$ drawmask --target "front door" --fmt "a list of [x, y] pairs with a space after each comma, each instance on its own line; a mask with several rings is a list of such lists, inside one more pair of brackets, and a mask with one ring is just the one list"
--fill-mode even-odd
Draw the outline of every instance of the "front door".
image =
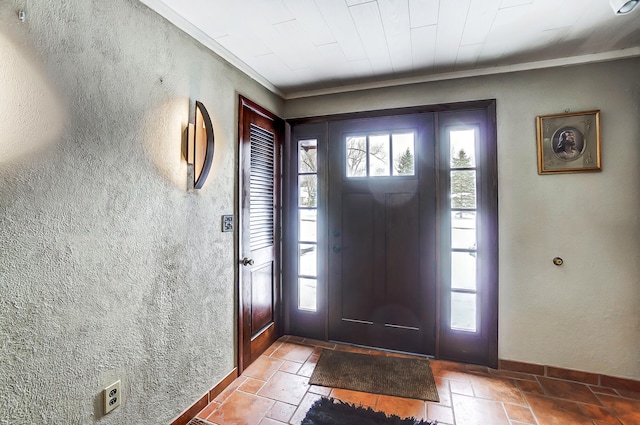
[[279, 337], [280, 302], [278, 254], [279, 240], [278, 236], [279, 222], [278, 208], [279, 192], [279, 156], [280, 126], [278, 118], [241, 96], [240, 101], [239, 123], [240, 212], [239, 235], [239, 350], [238, 367], [240, 373]]
[[497, 367], [498, 285], [498, 240], [497, 157], [495, 101], [488, 100], [451, 105], [440, 105], [385, 111], [372, 111], [361, 116], [345, 115], [292, 122], [291, 146], [287, 152], [289, 199], [285, 213], [287, 217], [284, 273], [287, 284], [287, 332], [300, 336], [426, 354], [445, 359]]
[[435, 145], [432, 113], [381, 118], [352, 120], [331, 123], [329, 127], [329, 208], [328, 234], [329, 278], [329, 339], [401, 351], [434, 355], [436, 339], [436, 209], [436, 187]]

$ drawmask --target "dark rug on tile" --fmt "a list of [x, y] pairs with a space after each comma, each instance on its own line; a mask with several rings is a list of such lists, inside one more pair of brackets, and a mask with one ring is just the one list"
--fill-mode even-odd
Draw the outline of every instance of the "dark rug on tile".
[[379, 355], [363, 354], [330, 350], [323, 350], [311, 377], [309, 383], [315, 385], [353, 390], [365, 392], [438, 402], [439, 398], [434, 378], [428, 360], [421, 358], [407, 358]]
[[393, 415], [388, 416], [383, 412], [377, 412], [369, 408], [359, 407], [330, 398], [323, 397], [314, 403], [302, 421], [301, 425], [400, 425], [436, 425], [435, 422], [419, 420], [414, 418], [403, 418]]

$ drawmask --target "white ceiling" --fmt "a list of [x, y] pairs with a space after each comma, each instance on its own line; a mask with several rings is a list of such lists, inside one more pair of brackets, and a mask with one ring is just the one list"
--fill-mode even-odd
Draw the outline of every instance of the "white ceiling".
[[608, 0], [141, 0], [141, 1], [271, 90], [286, 98], [408, 83], [599, 61], [640, 55], [640, 7], [626, 15], [615, 16]]

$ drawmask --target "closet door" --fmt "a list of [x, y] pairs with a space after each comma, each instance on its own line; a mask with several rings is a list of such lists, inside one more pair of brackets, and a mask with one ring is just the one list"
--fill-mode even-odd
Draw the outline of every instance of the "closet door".
[[280, 331], [280, 324], [279, 241], [279, 210], [280, 188], [279, 181], [280, 124], [278, 118], [241, 96], [240, 101], [239, 156], [240, 181], [239, 266], [239, 302], [240, 306], [239, 325], [239, 371], [241, 372], [278, 338]]

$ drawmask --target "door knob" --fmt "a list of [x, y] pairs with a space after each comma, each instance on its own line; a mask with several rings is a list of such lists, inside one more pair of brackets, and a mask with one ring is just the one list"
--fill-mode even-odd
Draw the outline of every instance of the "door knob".
[[334, 245], [332, 249], [334, 253], [339, 253], [341, 250], [341, 246], [337, 245]]
[[254, 264], [254, 260], [246, 257], [244, 257], [241, 261], [241, 263], [243, 266], [252, 265]]

